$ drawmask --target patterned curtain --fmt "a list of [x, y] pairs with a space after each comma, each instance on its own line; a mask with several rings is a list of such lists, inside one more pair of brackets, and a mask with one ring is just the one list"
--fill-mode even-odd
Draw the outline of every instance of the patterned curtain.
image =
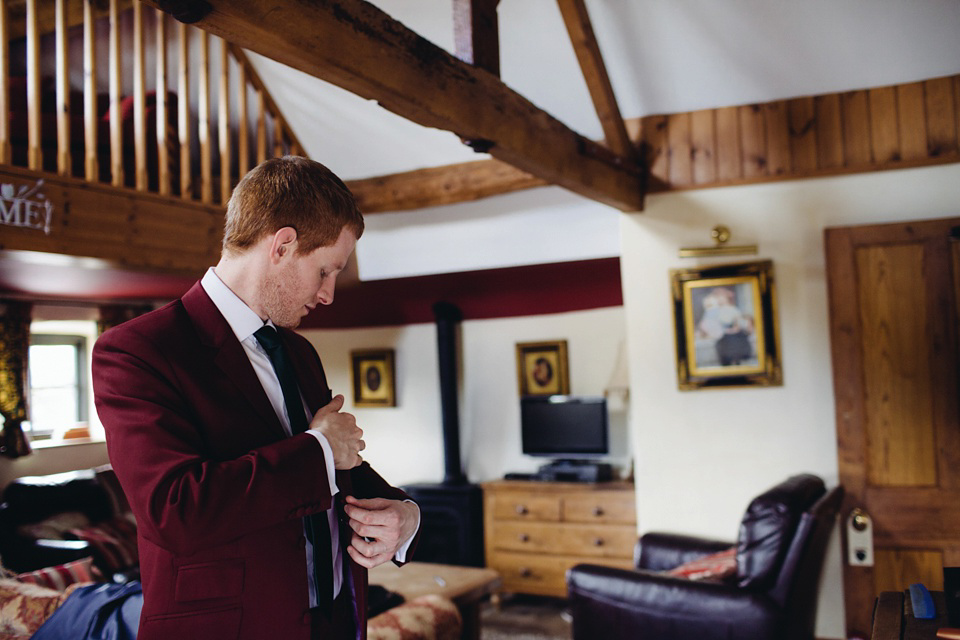
[[32, 304], [20, 301], [0, 301], [0, 364], [0, 411], [4, 419], [3, 429], [0, 433], [0, 455], [12, 458], [28, 455], [31, 451], [29, 444], [22, 430], [22, 422], [27, 419], [27, 372]]
[[113, 327], [152, 310], [152, 307], [148, 305], [121, 305], [103, 305], [99, 306], [98, 335]]

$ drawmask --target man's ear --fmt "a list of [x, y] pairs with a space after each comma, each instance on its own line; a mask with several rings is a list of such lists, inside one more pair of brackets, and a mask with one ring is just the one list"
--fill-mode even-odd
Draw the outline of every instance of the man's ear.
[[275, 263], [287, 256], [292, 256], [295, 252], [297, 245], [297, 233], [295, 229], [289, 226], [279, 229], [273, 236], [270, 245], [270, 260]]

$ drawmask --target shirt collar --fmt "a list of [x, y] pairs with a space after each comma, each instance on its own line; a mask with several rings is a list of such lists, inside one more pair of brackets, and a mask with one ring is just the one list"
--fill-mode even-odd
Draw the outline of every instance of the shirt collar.
[[200, 284], [232, 329], [239, 341], [243, 342], [265, 324], [258, 315], [223, 282], [211, 266], [201, 280]]

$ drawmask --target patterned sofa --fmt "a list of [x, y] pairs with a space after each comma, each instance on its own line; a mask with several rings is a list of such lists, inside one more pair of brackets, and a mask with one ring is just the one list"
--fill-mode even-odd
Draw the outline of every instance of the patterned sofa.
[[[368, 640], [456, 640], [461, 637], [462, 621], [456, 605], [450, 600], [437, 595], [425, 595], [391, 608], [375, 616], [368, 621]], [[79, 582], [67, 586], [63, 591], [13, 578], [1, 578], [0, 583], [0, 640], [29, 640], [54, 613], [71, 597], [76, 597], [85, 589], [95, 588], [97, 583]], [[84, 637], [80, 629], [75, 635], [71, 633], [71, 639]]]
[[[4, 490], [0, 511], [0, 640], [27, 640], [72, 597], [76, 601], [101, 585], [135, 584], [139, 576], [135, 524], [127, 502], [111, 469], [107, 466], [94, 469], [17, 479]], [[399, 604], [373, 616], [368, 622], [368, 639], [373, 640], [454, 640], [461, 636], [462, 622], [458, 608], [448, 599], [433, 594]]]

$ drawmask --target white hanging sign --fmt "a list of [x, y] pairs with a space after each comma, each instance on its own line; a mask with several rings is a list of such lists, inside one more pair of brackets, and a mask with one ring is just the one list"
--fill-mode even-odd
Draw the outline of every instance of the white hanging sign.
[[50, 234], [53, 210], [53, 205], [45, 195], [39, 191], [45, 181], [40, 178], [33, 187], [4, 183], [0, 184], [0, 224], [11, 226], [42, 230], [48, 235]]

